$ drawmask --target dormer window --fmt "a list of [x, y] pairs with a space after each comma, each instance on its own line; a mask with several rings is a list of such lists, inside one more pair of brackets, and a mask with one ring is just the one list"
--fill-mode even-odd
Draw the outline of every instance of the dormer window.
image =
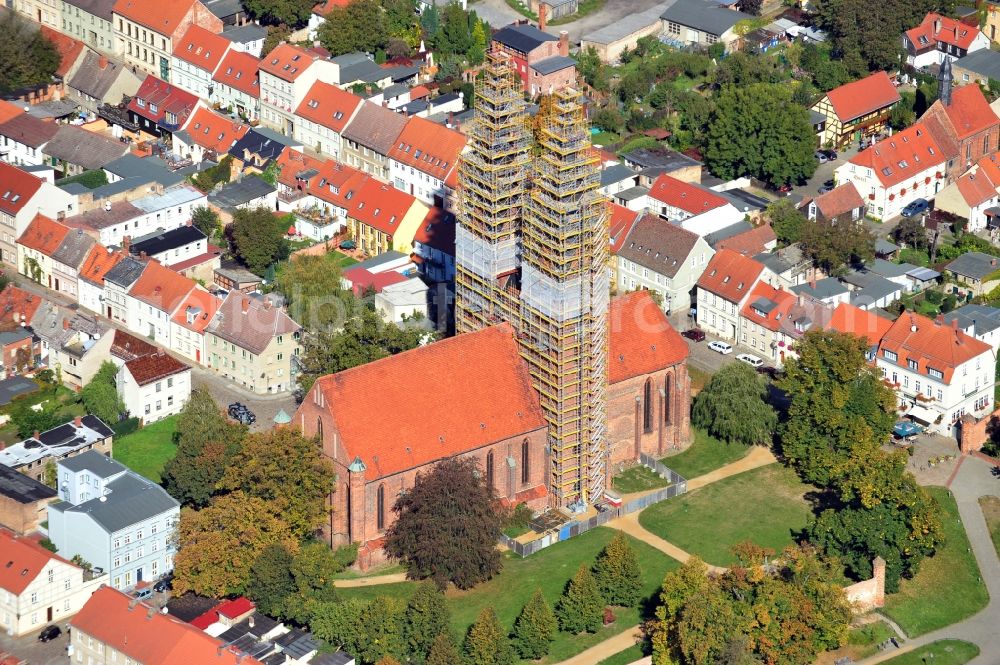
[[340, 111], [338, 111], [334, 113], [334, 117], [337, 121], [343, 118], [343, 113]]
[[153, 113], [158, 113], [158, 107], [155, 103], [150, 103], [149, 106], [149, 110]]
[[730, 276], [727, 275], [723, 280], [723, 282], [724, 284], [729, 282], [730, 280]]
[[144, 99], [136, 97], [136, 102], [137, 106], [144, 109], [146, 104]]
[[308, 104], [309, 107], [314, 109], [318, 107], [319, 103], [317, 99], [311, 99]]
[[887, 349], [883, 350], [883, 356], [888, 360], [892, 362], [896, 362], [898, 358], [896, 353]]

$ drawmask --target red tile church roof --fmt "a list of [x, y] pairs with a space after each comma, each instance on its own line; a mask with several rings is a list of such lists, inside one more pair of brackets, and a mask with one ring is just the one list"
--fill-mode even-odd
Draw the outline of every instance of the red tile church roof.
[[615, 383], [632, 377], [650, 373], [684, 361], [688, 355], [688, 346], [678, 332], [671, 326], [664, 313], [647, 292], [639, 291], [612, 300], [609, 312], [609, 322], [610, 328], [608, 370], [610, 383]]

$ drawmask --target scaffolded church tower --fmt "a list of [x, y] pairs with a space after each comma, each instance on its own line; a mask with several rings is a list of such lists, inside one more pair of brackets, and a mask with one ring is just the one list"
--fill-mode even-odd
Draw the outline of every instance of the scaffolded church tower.
[[457, 233], [456, 326], [459, 333], [508, 320], [518, 332], [519, 344], [548, 420], [551, 467], [550, 491], [557, 505], [600, 500], [607, 483], [607, 382], [609, 281], [607, 217], [600, 189], [598, 159], [593, 155], [579, 92], [570, 88], [555, 92], [541, 128], [538, 151], [530, 170], [531, 187], [527, 185], [530, 140], [525, 107], [520, 98], [520, 82], [504, 56], [493, 53], [485, 70], [485, 82], [477, 85], [476, 116], [470, 135], [471, 149], [462, 163], [460, 223]]

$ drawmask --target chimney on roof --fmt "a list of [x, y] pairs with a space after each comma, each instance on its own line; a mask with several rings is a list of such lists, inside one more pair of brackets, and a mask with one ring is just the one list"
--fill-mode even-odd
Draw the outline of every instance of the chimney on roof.
[[998, 259], [994, 258], [992, 259], [991, 260], [991, 266], [996, 266], [997, 264], [997, 260]]
[[134, 609], [137, 604], [139, 603], [139, 599], [138, 598], [132, 597], [129, 601], [129, 609], [130, 611]]
[[814, 277], [809, 281], [809, 285], [811, 289], [815, 290], [816, 286], [816, 281]]
[[559, 33], [558, 51], [560, 56], [568, 57], [569, 53], [568, 32], [564, 30]]
[[943, 314], [938, 314], [935, 318], [934, 323], [935, 321], [935, 325], [941, 326], [944, 322], [944, 319]]
[[33, 436], [36, 440], [39, 439], [40, 435], [40, 431], [38, 430], [34, 430]]
[[82, 417], [80, 416], [76, 416], [73, 421], [74, 425], [78, 428], [82, 427]]
[[147, 257], [147, 255], [145, 251], [140, 251], [139, 255], [140, 259], [146, 259]]
[[538, 13], [539, 17], [538, 22], [538, 27], [541, 31], [545, 31], [547, 22], [546, 24], [548, 6], [544, 3], [540, 3]]
[[951, 322], [953, 330], [958, 330], [958, 320], [956, 316]]
[[63, 321], [63, 329], [68, 331], [70, 327], [68, 318], [64, 318]]
[[131, 244], [131, 237], [127, 235], [123, 237], [122, 244], [123, 250], [128, 254]]
[[313, 47], [316, 48], [320, 48], [321, 44], [322, 43], [318, 40], [314, 40], [313, 43]]
[[100, 70], [105, 70], [108, 65], [108, 58], [104, 55], [100, 55], [98, 64]]
[[147, 620], [151, 620], [151, 619], [156, 612], [156, 609], [153, 607], [149, 607], [147, 610]]
[[248, 626], [252, 629], [255, 625], [255, 618], [252, 614], [248, 619]]
[[248, 297], [243, 297], [241, 304], [241, 310], [244, 315], [248, 313], [250, 301]]

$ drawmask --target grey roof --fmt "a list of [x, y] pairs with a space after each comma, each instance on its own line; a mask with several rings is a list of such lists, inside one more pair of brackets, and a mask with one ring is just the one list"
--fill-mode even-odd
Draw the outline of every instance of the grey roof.
[[104, 277], [105, 282], [110, 282], [126, 289], [138, 280], [145, 269], [147, 263], [130, 256], [124, 258], [120, 261], [107, 272]]
[[649, 194], [649, 188], [642, 186], [633, 186], [615, 193], [613, 196], [624, 201], [630, 201], [641, 198]]
[[62, 457], [113, 435], [113, 431], [96, 416], [88, 415], [82, 418], [79, 428], [74, 422], [67, 423], [41, 433], [36, 437], [29, 438], [0, 450], [0, 463], [17, 467], [52, 456]]
[[210, 12], [215, 16], [222, 19], [244, 12], [244, 8], [239, 0], [203, 0], [203, 3]]
[[186, 225], [166, 231], [161, 230], [133, 240], [129, 248], [130, 252], [135, 255], [145, 252], [149, 257], [202, 240], [206, 238], [205, 234], [193, 225]]
[[91, 189], [78, 182], [72, 182], [67, 184], [59, 186], [62, 190], [70, 194], [77, 195], [88, 193], [92, 191]]
[[809, 296], [817, 300], [824, 300], [848, 293], [848, 288], [842, 283], [835, 278], [830, 277], [815, 281], [814, 286], [811, 282], [793, 286], [789, 289], [794, 293]]
[[26, 504], [57, 497], [56, 491], [40, 482], [4, 464], [0, 464], [0, 494], [19, 503]]
[[351, 268], [361, 268], [369, 270], [373, 268], [393, 261], [397, 261], [402, 258], [405, 258], [406, 255], [396, 250], [390, 250], [371, 258], [353, 265]]
[[379, 154], [387, 155], [407, 123], [407, 118], [388, 109], [365, 101], [342, 133], [343, 137], [374, 150]]
[[767, 314], [774, 310], [778, 305], [777, 303], [765, 297], [758, 297], [751, 303], [751, 307], [765, 314]]
[[918, 267], [908, 263], [893, 263], [880, 258], [877, 258], [866, 266], [869, 271], [875, 274], [888, 278], [905, 276], [910, 271]]
[[286, 148], [298, 144], [291, 138], [264, 127], [255, 127], [248, 132], [230, 148], [229, 154], [240, 159], [244, 158], [244, 151], [248, 151], [252, 154], [259, 154], [265, 161], [275, 158]]
[[81, 229], [76, 229], [67, 233], [63, 241], [60, 245], [52, 254], [51, 258], [58, 262], [71, 267], [77, 269], [86, 257], [95, 242], [95, 240]]
[[220, 35], [231, 42], [244, 44], [265, 39], [267, 32], [266, 28], [256, 24], [250, 23], [242, 26], [230, 28], [223, 31]]
[[216, 273], [237, 283], [259, 283], [262, 278], [251, 272], [236, 262], [229, 259], [229, 261], [222, 261], [220, 267], [215, 270]]
[[393, 81], [397, 83], [414, 78], [420, 71], [419, 66], [412, 66], [398, 65], [393, 67], [381, 68], [382, 76], [378, 78], [373, 78], [372, 80], [378, 80], [387, 76]]
[[949, 324], [954, 320], [958, 321], [959, 327], [968, 332], [972, 330], [973, 335], [979, 337], [1000, 328], [1000, 309], [983, 305], [968, 304], [944, 315], [945, 322]]
[[714, 249], [717, 243], [740, 233], [751, 230], [753, 227], [748, 221], [741, 221], [704, 236], [707, 243]]
[[89, 471], [98, 478], [109, 478], [127, 470], [127, 468], [119, 462], [108, 457], [94, 450], [90, 450], [73, 457], [61, 460], [60, 464], [72, 472]]
[[362, 53], [347, 53], [329, 60], [340, 67], [339, 83], [351, 83], [356, 81], [373, 82], [387, 78], [388, 74], [368, 56]]
[[601, 186], [604, 187], [628, 179], [637, 177], [636, 173], [627, 167], [619, 163], [617, 163], [604, 168], [601, 172]]
[[[87, 514], [108, 533], [115, 533], [140, 522], [178, 508], [180, 504], [158, 485], [134, 472], [126, 469], [124, 473], [106, 484], [107, 494], [76, 505], [63, 502], [52, 504], [51, 508], [63, 512], [74, 512]], [[109, 458], [99, 455], [107, 464], [119, 464]], [[88, 467], [92, 474], [96, 467]]]
[[780, 275], [792, 269], [796, 266], [802, 263], [805, 259], [800, 246], [796, 243], [773, 252], [764, 252], [753, 257], [757, 261], [763, 264], [775, 274]]
[[941, 273], [932, 269], [924, 267], [915, 267], [906, 273], [907, 276], [917, 281], [927, 281], [936, 279], [940, 277]]
[[[162, 184], [165, 188], [170, 187], [184, 180], [183, 176], [178, 175], [170, 171], [162, 160], [154, 158], [141, 158], [133, 154], [129, 153], [104, 165], [103, 168], [106, 172], [124, 180], [131, 188], [140, 186], [145, 183], [154, 182]], [[110, 185], [95, 189], [95, 198], [100, 198], [98, 193], [117, 182]]]
[[629, 14], [603, 26], [583, 36], [581, 41], [601, 44], [609, 44], [625, 38], [638, 31], [659, 22], [661, 15], [671, 3], [664, 3], [650, 8], [642, 12]]
[[[280, 308], [250, 298], [240, 291], [231, 291], [219, 307], [212, 321], [205, 330], [258, 355], [264, 351], [275, 336], [296, 333], [302, 328]], [[254, 309], [249, 314], [253, 319], [255, 324], [251, 326], [244, 325], [248, 315], [243, 312], [245, 307], [247, 311]]]
[[953, 64], [953, 68], [961, 68], [975, 73], [987, 78], [1000, 80], [1000, 53], [991, 49], [981, 49], [956, 60]]
[[516, 25], [512, 24], [501, 29], [493, 35], [492, 40], [498, 42], [519, 52], [528, 53], [546, 42], [557, 41], [557, 37], [546, 33], [529, 24]]
[[668, 21], [715, 35], [720, 36], [740, 21], [755, 19], [751, 15], [725, 8], [710, 0], [678, 0], [662, 13], [661, 18]]
[[900, 248], [893, 243], [883, 238], [880, 238], [875, 241], [875, 254], [890, 254], [898, 250]]
[[48, 142], [43, 149], [44, 154], [81, 167], [87, 170], [99, 169], [122, 156], [130, 150], [128, 145], [73, 125], [61, 124], [56, 133]]
[[0, 381], [0, 406], [8, 404], [15, 397], [37, 391], [40, 386], [32, 380], [25, 377], [15, 376]]
[[75, 113], [79, 107], [78, 103], [71, 99], [65, 98], [58, 100], [48, 100], [29, 106], [26, 112], [33, 117], [44, 120], [63, 118]]
[[220, 207], [236, 207], [266, 196], [276, 191], [276, 188], [256, 175], [250, 175], [237, 182], [229, 182], [218, 191], [208, 196], [208, 201]]
[[698, 235], [651, 214], [646, 214], [634, 225], [618, 251], [618, 255], [625, 258], [666, 277], [673, 278], [687, 260], [699, 239]]
[[810, 120], [812, 125], [817, 125], [826, 122], [827, 118], [825, 115], [817, 111], [810, 109]]
[[627, 153], [622, 156], [626, 161], [634, 163], [643, 169], [650, 168], [656, 169], [675, 170], [690, 166], [702, 166], [700, 162], [681, 153], [666, 149], [652, 149], [640, 148]]
[[62, 0], [68, 4], [78, 8], [83, 12], [96, 16], [108, 22], [112, 22], [112, 10], [116, 0]]
[[318, 654], [309, 661], [311, 665], [347, 665], [356, 661], [353, 657], [342, 651]]
[[861, 272], [854, 272], [845, 276], [844, 281], [860, 288], [851, 293], [850, 303], [857, 306], [865, 306], [875, 302], [902, 289], [900, 285], [873, 273]]
[[553, 56], [533, 63], [531, 67], [542, 75], [546, 75], [575, 66], [576, 62], [574, 59], [567, 56]]
[[746, 213], [752, 210], [762, 210], [768, 207], [770, 203], [768, 200], [741, 189], [736, 188], [734, 189], [719, 191], [712, 191], [717, 195], [729, 201], [738, 210]]
[[980, 252], [967, 252], [946, 265], [945, 269], [956, 274], [975, 279], [981, 280], [992, 273], [997, 272], [1000, 267], [1000, 258]]

